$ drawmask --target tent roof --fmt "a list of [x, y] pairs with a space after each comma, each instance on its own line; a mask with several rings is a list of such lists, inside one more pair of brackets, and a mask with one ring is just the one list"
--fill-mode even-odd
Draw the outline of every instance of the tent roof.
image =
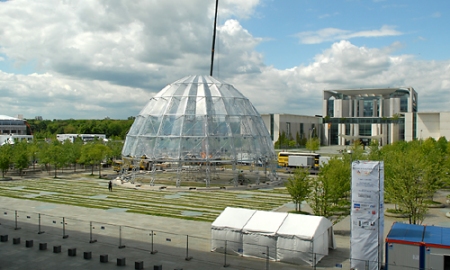
[[265, 234], [269, 234], [274, 235], [277, 231], [285, 219], [288, 215], [288, 213], [282, 212], [255, 211], [255, 213], [244, 227], [243, 230], [245, 232], [259, 232]]
[[248, 221], [254, 214], [257, 211], [255, 210], [240, 208], [226, 207], [224, 211], [220, 214], [212, 224], [212, 227], [222, 227], [241, 230], [245, 226]]
[[281, 226], [276, 233], [279, 235], [292, 235], [298, 237], [302, 239], [306, 239], [313, 240], [315, 235], [320, 235], [327, 231], [333, 225], [327, 218], [319, 216], [315, 216], [296, 214], [289, 214], [286, 218]]

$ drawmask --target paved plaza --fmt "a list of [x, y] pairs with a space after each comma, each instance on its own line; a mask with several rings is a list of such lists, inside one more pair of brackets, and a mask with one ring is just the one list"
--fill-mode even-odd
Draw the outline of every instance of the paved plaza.
[[[119, 211], [103, 210], [1, 197], [0, 204], [2, 209], [0, 235], [8, 235], [8, 241], [0, 243], [0, 269], [123, 269], [135, 269], [136, 262], [143, 262], [144, 269], [152, 269], [156, 265], [162, 265], [162, 269], [223, 269], [226, 264], [228, 269], [311, 269], [308, 265], [295, 265], [237, 256], [209, 252], [210, 223], [128, 213]], [[338, 268], [349, 269], [349, 216], [335, 226], [337, 247], [317, 265], [316, 269], [325, 269]], [[445, 215], [447, 208], [433, 208], [429, 212], [423, 224], [450, 227], [450, 220]], [[386, 217], [385, 224], [385, 236], [393, 223], [402, 219]], [[287, 204], [274, 211], [287, 211], [292, 209], [292, 204]], [[438, 192], [436, 200], [444, 200], [448, 192]], [[108, 255], [108, 263], [100, 263], [100, 255]], [[41, 214], [42, 226], [38, 228], [37, 213]], [[53, 253], [54, 246], [61, 246], [61, 253]], [[84, 252], [91, 252], [92, 259], [84, 259]], [[152, 247], [151, 231], [158, 240]], [[61, 221], [65, 217], [66, 229], [63, 234]], [[15, 214], [13, 210], [17, 210], [19, 214], [16, 231]], [[125, 258], [125, 266], [118, 266], [118, 260]], [[76, 256], [68, 256], [69, 249], [76, 251]], [[40, 244], [47, 244], [47, 249], [40, 251]], [[33, 247], [26, 247], [29, 241], [33, 239]], [[20, 244], [14, 244], [14, 238], [20, 238]], [[92, 226], [95, 233], [91, 234]], [[154, 255], [151, 251], [157, 251]]]

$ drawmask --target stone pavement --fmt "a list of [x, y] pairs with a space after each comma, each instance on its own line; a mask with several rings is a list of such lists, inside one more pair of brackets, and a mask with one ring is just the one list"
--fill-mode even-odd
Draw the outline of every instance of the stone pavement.
[[[210, 252], [210, 223], [128, 213], [117, 209], [102, 210], [28, 200], [0, 197], [0, 235], [8, 235], [8, 241], [0, 243], [0, 269], [135, 269], [135, 262], [142, 261], [145, 269], [154, 269], [154, 265], [162, 265], [162, 269], [221, 269], [227, 264], [227, 269], [279, 269], [283, 270], [300, 269], [312, 269], [307, 265], [295, 265], [250, 258]], [[348, 217], [335, 225], [337, 248], [318, 263], [316, 269], [329, 269], [339, 267], [349, 269], [350, 244], [349, 239], [350, 218]], [[445, 215], [447, 208], [431, 208], [423, 224], [450, 227], [450, 220]], [[389, 231], [393, 222], [403, 220], [385, 216], [385, 237]], [[444, 201], [448, 192], [438, 192], [435, 200]], [[288, 204], [275, 210], [286, 211], [292, 210], [293, 204]], [[101, 254], [108, 254], [108, 263], [100, 263]], [[125, 258], [125, 266], [117, 266], [117, 259]], [[61, 245], [61, 253], [53, 253], [53, 247]], [[84, 259], [84, 252], [91, 252], [92, 260]], [[68, 256], [69, 249], [76, 249], [76, 256]], [[33, 247], [26, 247], [27, 240], [33, 240]], [[13, 238], [20, 238], [20, 244], [13, 244]], [[40, 244], [47, 244], [47, 250], [40, 250]], [[17, 225], [14, 210], [18, 210]], [[152, 246], [152, 232], [154, 240]], [[150, 251], [157, 251], [154, 255]]]

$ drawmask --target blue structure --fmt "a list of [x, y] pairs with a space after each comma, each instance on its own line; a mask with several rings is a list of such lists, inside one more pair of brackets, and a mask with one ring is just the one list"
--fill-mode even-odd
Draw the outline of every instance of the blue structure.
[[391, 270], [412, 268], [410, 269], [448, 269], [450, 266], [450, 228], [399, 223], [394, 223], [386, 239], [386, 258], [385, 256], [386, 265], [385, 269]]

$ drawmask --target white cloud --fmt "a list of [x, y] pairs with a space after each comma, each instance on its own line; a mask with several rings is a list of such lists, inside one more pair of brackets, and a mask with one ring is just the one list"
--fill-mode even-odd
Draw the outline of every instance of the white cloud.
[[[18, 63], [35, 63], [39, 68], [35, 74], [21, 75], [0, 72], [0, 94], [2, 98], [2, 114], [13, 115], [22, 114], [30, 119], [39, 114], [47, 119], [62, 118], [124, 118], [138, 114], [148, 100], [166, 85], [185, 76], [197, 74], [202, 75], [209, 74], [214, 1], [200, 0], [181, 1], [175, 0], [155, 1], [115, 1], [113, 6], [110, 1], [47, 1], [41, 2], [16, 0], [0, 3], [0, 52], [6, 61], [14, 60]], [[233, 85], [249, 98], [260, 113], [322, 114], [322, 90], [346, 88], [414, 86], [419, 93], [419, 109], [450, 107], [448, 69], [450, 61], [420, 61], [409, 55], [398, 54], [398, 49], [402, 44], [396, 43], [384, 48], [358, 47], [348, 40], [355, 37], [370, 37], [402, 34], [391, 27], [385, 26], [377, 30], [356, 32], [330, 28], [304, 35], [302, 39], [311, 42], [335, 41], [328, 48], [314, 56], [311, 63], [300, 65], [290, 69], [280, 70], [264, 64], [264, 56], [255, 49], [263, 40], [254, 36], [241, 25], [239, 19], [251, 16], [259, 1], [247, 1], [229, 0], [218, 3], [223, 9], [218, 30], [214, 76]]]
[[384, 25], [380, 29], [363, 31], [353, 32], [348, 30], [344, 30], [335, 28], [326, 28], [316, 31], [311, 31], [301, 32], [294, 35], [299, 39], [300, 43], [307, 44], [316, 44], [326, 42], [330, 42], [345, 39], [349, 39], [361, 37], [369, 38], [374, 37], [393, 36], [402, 35], [402, 33], [396, 30], [391, 26]]

